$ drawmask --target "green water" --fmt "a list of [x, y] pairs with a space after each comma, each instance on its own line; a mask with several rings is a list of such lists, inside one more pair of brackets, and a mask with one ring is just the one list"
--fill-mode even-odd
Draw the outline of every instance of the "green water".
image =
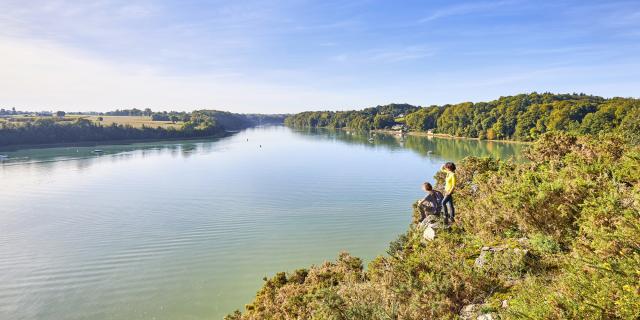
[[[0, 153], [10, 156], [0, 164], [0, 319], [218, 319], [249, 302], [261, 285], [263, 277], [332, 259], [343, 249], [368, 260], [384, 252], [389, 242], [406, 230], [411, 218], [411, 203], [421, 196], [420, 183], [430, 179], [444, 161], [457, 160], [469, 155], [509, 158], [520, 153], [524, 146], [518, 144], [410, 137], [402, 141], [399, 137], [377, 134], [371, 143], [367, 134], [320, 130], [295, 131], [281, 126], [247, 130], [223, 139], [203, 141], [181, 141], [92, 147], [36, 149]], [[104, 150], [99, 156], [90, 152], [97, 148]]]

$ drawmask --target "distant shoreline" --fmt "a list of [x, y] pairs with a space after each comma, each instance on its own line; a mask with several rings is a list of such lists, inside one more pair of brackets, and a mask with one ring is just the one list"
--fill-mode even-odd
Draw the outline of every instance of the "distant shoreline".
[[[477, 138], [459, 136], [455, 136], [447, 134], [435, 133], [420, 132], [414, 131], [404, 132], [404, 134], [416, 136], [433, 137], [451, 139], [475, 140], [480, 141], [497, 142], [504, 143], [527, 144], [532, 144], [533, 142], [526, 141], [510, 140], [483, 139]], [[376, 132], [388, 134], [392, 134], [396, 135], [400, 132], [386, 129], [375, 129], [370, 132]]]
[[62, 147], [86, 147], [102, 145], [123, 145], [136, 143], [170, 141], [193, 140], [229, 137], [235, 133], [225, 132], [222, 134], [193, 137], [182, 137], [159, 139], [134, 139], [112, 140], [90, 141], [69, 142], [42, 144], [32, 144], [18, 145], [0, 146], [0, 151], [11, 152], [27, 149], [61, 148]]

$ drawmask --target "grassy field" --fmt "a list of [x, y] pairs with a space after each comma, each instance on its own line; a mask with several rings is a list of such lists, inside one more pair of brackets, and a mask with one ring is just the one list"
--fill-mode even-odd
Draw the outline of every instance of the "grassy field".
[[[76, 115], [70, 114], [61, 119], [54, 117], [53, 118], [60, 121], [73, 121], [78, 118], [84, 118], [100, 124], [104, 126], [108, 126], [114, 123], [120, 125], [129, 125], [138, 128], [145, 126], [154, 128], [159, 127], [168, 128], [172, 127], [178, 129], [181, 127], [182, 123], [179, 122], [174, 124], [170, 121], [155, 121], [151, 120], [151, 117], [145, 116], [100, 116]], [[37, 117], [19, 115], [12, 117], [19, 121], [15, 121], [12, 123], [19, 125], [25, 121], [32, 121], [37, 119]], [[0, 118], [0, 123], [9, 121], [9, 118]], [[102, 121], [98, 121], [100, 117], [102, 118]]]
[[[151, 117], [143, 116], [81, 116], [92, 121], [106, 126], [110, 125], [114, 123], [120, 125], [128, 125], [139, 128], [143, 126], [152, 127], [159, 127], [168, 128], [172, 127], [178, 129], [181, 127], [181, 123], [175, 123], [175, 124], [170, 121], [155, 121], [151, 120]], [[103, 121], [98, 121], [98, 117], [102, 117]], [[80, 117], [78, 116], [70, 115], [69, 117]]]

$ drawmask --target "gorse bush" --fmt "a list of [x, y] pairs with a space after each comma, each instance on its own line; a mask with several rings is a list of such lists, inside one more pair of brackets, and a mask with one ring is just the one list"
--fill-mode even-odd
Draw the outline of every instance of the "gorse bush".
[[[425, 241], [416, 225], [412, 224], [406, 233], [390, 244], [387, 254], [371, 261], [364, 272], [361, 260], [342, 253], [337, 261], [288, 274], [281, 273], [268, 280], [245, 311], [229, 315], [227, 319], [455, 319], [471, 309], [475, 314], [488, 313], [503, 319], [640, 319], [640, 149], [623, 136], [603, 134], [597, 139], [560, 133], [546, 133], [527, 150], [528, 163], [505, 162], [486, 158], [468, 158], [459, 163], [456, 202], [459, 223], [448, 231], [439, 233], [434, 241]], [[435, 177], [441, 183], [442, 176]]]

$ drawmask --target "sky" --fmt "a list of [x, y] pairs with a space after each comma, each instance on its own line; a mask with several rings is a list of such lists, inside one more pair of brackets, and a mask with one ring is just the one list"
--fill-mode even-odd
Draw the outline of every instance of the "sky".
[[406, 1], [356, 0], [347, 1], [265, 0], [202, 1], [188, 0], [83, 0], [0, 0], [0, 107], [24, 110], [105, 111], [132, 107], [165, 110], [219, 109], [237, 112], [290, 113], [308, 110], [335, 110], [356, 109], [395, 102], [426, 106], [469, 101], [488, 101], [503, 96], [536, 91], [562, 93], [581, 92], [608, 97], [640, 97], [640, 1], [523, 1], [517, 0], [479, 1]]

